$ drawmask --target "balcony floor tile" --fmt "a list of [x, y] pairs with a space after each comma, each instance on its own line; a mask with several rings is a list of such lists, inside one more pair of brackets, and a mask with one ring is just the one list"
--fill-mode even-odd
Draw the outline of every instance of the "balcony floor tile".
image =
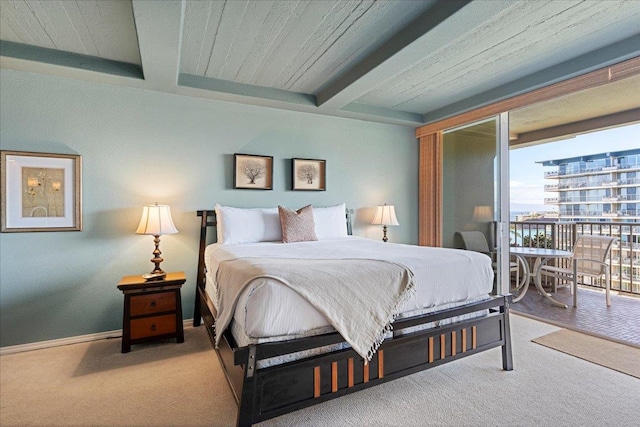
[[534, 317], [538, 319], [558, 326], [591, 334], [632, 345], [640, 348], [640, 297], [611, 294], [611, 307], [606, 306], [604, 291], [582, 288], [578, 288], [578, 308], [572, 308], [572, 296], [568, 287], [558, 288], [557, 294], [552, 295], [555, 299], [568, 305], [568, 309], [554, 306], [539, 294], [535, 287], [531, 286], [523, 299], [516, 303], [512, 304], [511, 309], [515, 312]]

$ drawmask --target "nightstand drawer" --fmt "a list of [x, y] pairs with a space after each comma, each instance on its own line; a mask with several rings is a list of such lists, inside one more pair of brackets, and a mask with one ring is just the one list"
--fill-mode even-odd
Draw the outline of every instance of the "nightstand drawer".
[[166, 292], [136, 296], [131, 296], [130, 303], [130, 315], [135, 316], [162, 312], [175, 311], [176, 305], [175, 292], [171, 291], [172, 292]]
[[119, 282], [117, 287], [124, 295], [123, 323], [122, 336], [122, 354], [131, 351], [131, 345], [171, 338], [175, 338], [177, 343], [184, 343], [183, 317], [181, 299], [181, 288], [186, 280], [184, 272], [169, 272], [163, 280], [145, 280], [141, 275], [125, 276]]
[[131, 327], [130, 338], [135, 339], [155, 336], [160, 335], [176, 333], [176, 314], [167, 315], [136, 319], [132, 319], [130, 323]]

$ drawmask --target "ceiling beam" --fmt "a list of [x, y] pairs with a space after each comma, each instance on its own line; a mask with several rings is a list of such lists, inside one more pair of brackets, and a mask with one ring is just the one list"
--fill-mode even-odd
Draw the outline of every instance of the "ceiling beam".
[[420, 114], [384, 108], [354, 102], [347, 105], [340, 110], [360, 114], [364, 117], [381, 117], [395, 119], [404, 121], [408, 124], [419, 125], [422, 123], [422, 115]]
[[132, 0], [132, 5], [137, 34], [143, 73], [147, 89], [168, 92], [173, 92], [177, 84], [180, 62], [180, 53], [185, 2], [178, 0], [167, 0], [160, 3], [146, 0]]
[[140, 66], [133, 64], [91, 56], [19, 43], [4, 40], [0, 40], [0, 56], [7, 58], [11, 58], [48, 64], [56, 66], [61, 66], [125, 77], [140, 79], [144, 77]]
[[509, 141], [510, 148], [520, 148], [525, 146], [536, 145], [531, 143], [540, 143], [558, 139], [571, 137], [578, 134], [602, 130], [619, 126], [640, 122], [640, 108], [630, 110], [616, 113], [603, 116], [575, 122], [532, 131], [519, 134], [517, 138]]
[[278, 101], [315, 107], [316, 103], [316, 97], [312, 95], [273, 88], [240, 83], [229, 81], [188, 74], [180, 73], [178, 80], [178, 85], [184, 87], [188, 87], [229, 94], [238, 95], [244, 97]]
[[390, 69], [382, 72], [372, 73], [379, 66], [393, 58], [395, 72], [401, 71], [407, 65], [407, 58], [410, 62], [414, 61], [414, 52], [405, 51], [401, 56], [400, 52], [417, 41], [471, 2], [473, 0], [439, 0], [403, 29], [327, 87], [317, 94], [318, 106], [327, 109], [340, 109], [370, 91], [372, 86], [382, 81], [383, 75], [388, 78]]

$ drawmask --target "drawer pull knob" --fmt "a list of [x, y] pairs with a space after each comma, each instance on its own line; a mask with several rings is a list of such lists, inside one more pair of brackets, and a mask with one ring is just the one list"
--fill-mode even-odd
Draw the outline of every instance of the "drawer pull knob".
[[151, 300], [150, 306], [153, 308], [157, 307], [156, 306], [156, 302], [154, 299], [152, 302]]
[[151, 331], [155, 331], [156, 329], [156, 325], [154, 324], [152, 324], [150, 328]]

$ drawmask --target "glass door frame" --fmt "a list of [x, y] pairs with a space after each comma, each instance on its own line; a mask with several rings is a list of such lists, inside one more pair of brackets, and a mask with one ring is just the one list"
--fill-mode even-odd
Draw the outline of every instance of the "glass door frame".
[[496, 222], [497, 270], [497, 293], [505, 295], [509, 293], [510, 283], [510, 255], [509, 251], [510, 245], [509, 227], [510, 221], [510, 190], [509, 157], [509, 112], [502, 112], [496, 116], [497, 122], [497, 156], [499, 165], [497, 173], [498, 181], [496, 187], [497, 201], [499, 205], [498, 214], [494, 218]]
[[[510, 241], [509, 236], [510, 209], [509, 160], [509, 112], [504, 112], [494, 116], [460, 125], [449, 129], [443, 130], [443, 134], [451, 133], [481, 124], [494, 121], [495, 125], [495, 157], [493, 165], [493, 198], [492, 202], [493, 218], [493, 223], [490, 227], [488, 241], [490, 245], [496, 245], [489, 250], [496, 251], [496, 294], [508, 294], [510, 285], [509, 254]], [[440, 226], [444, 226], [444, 221]]]

